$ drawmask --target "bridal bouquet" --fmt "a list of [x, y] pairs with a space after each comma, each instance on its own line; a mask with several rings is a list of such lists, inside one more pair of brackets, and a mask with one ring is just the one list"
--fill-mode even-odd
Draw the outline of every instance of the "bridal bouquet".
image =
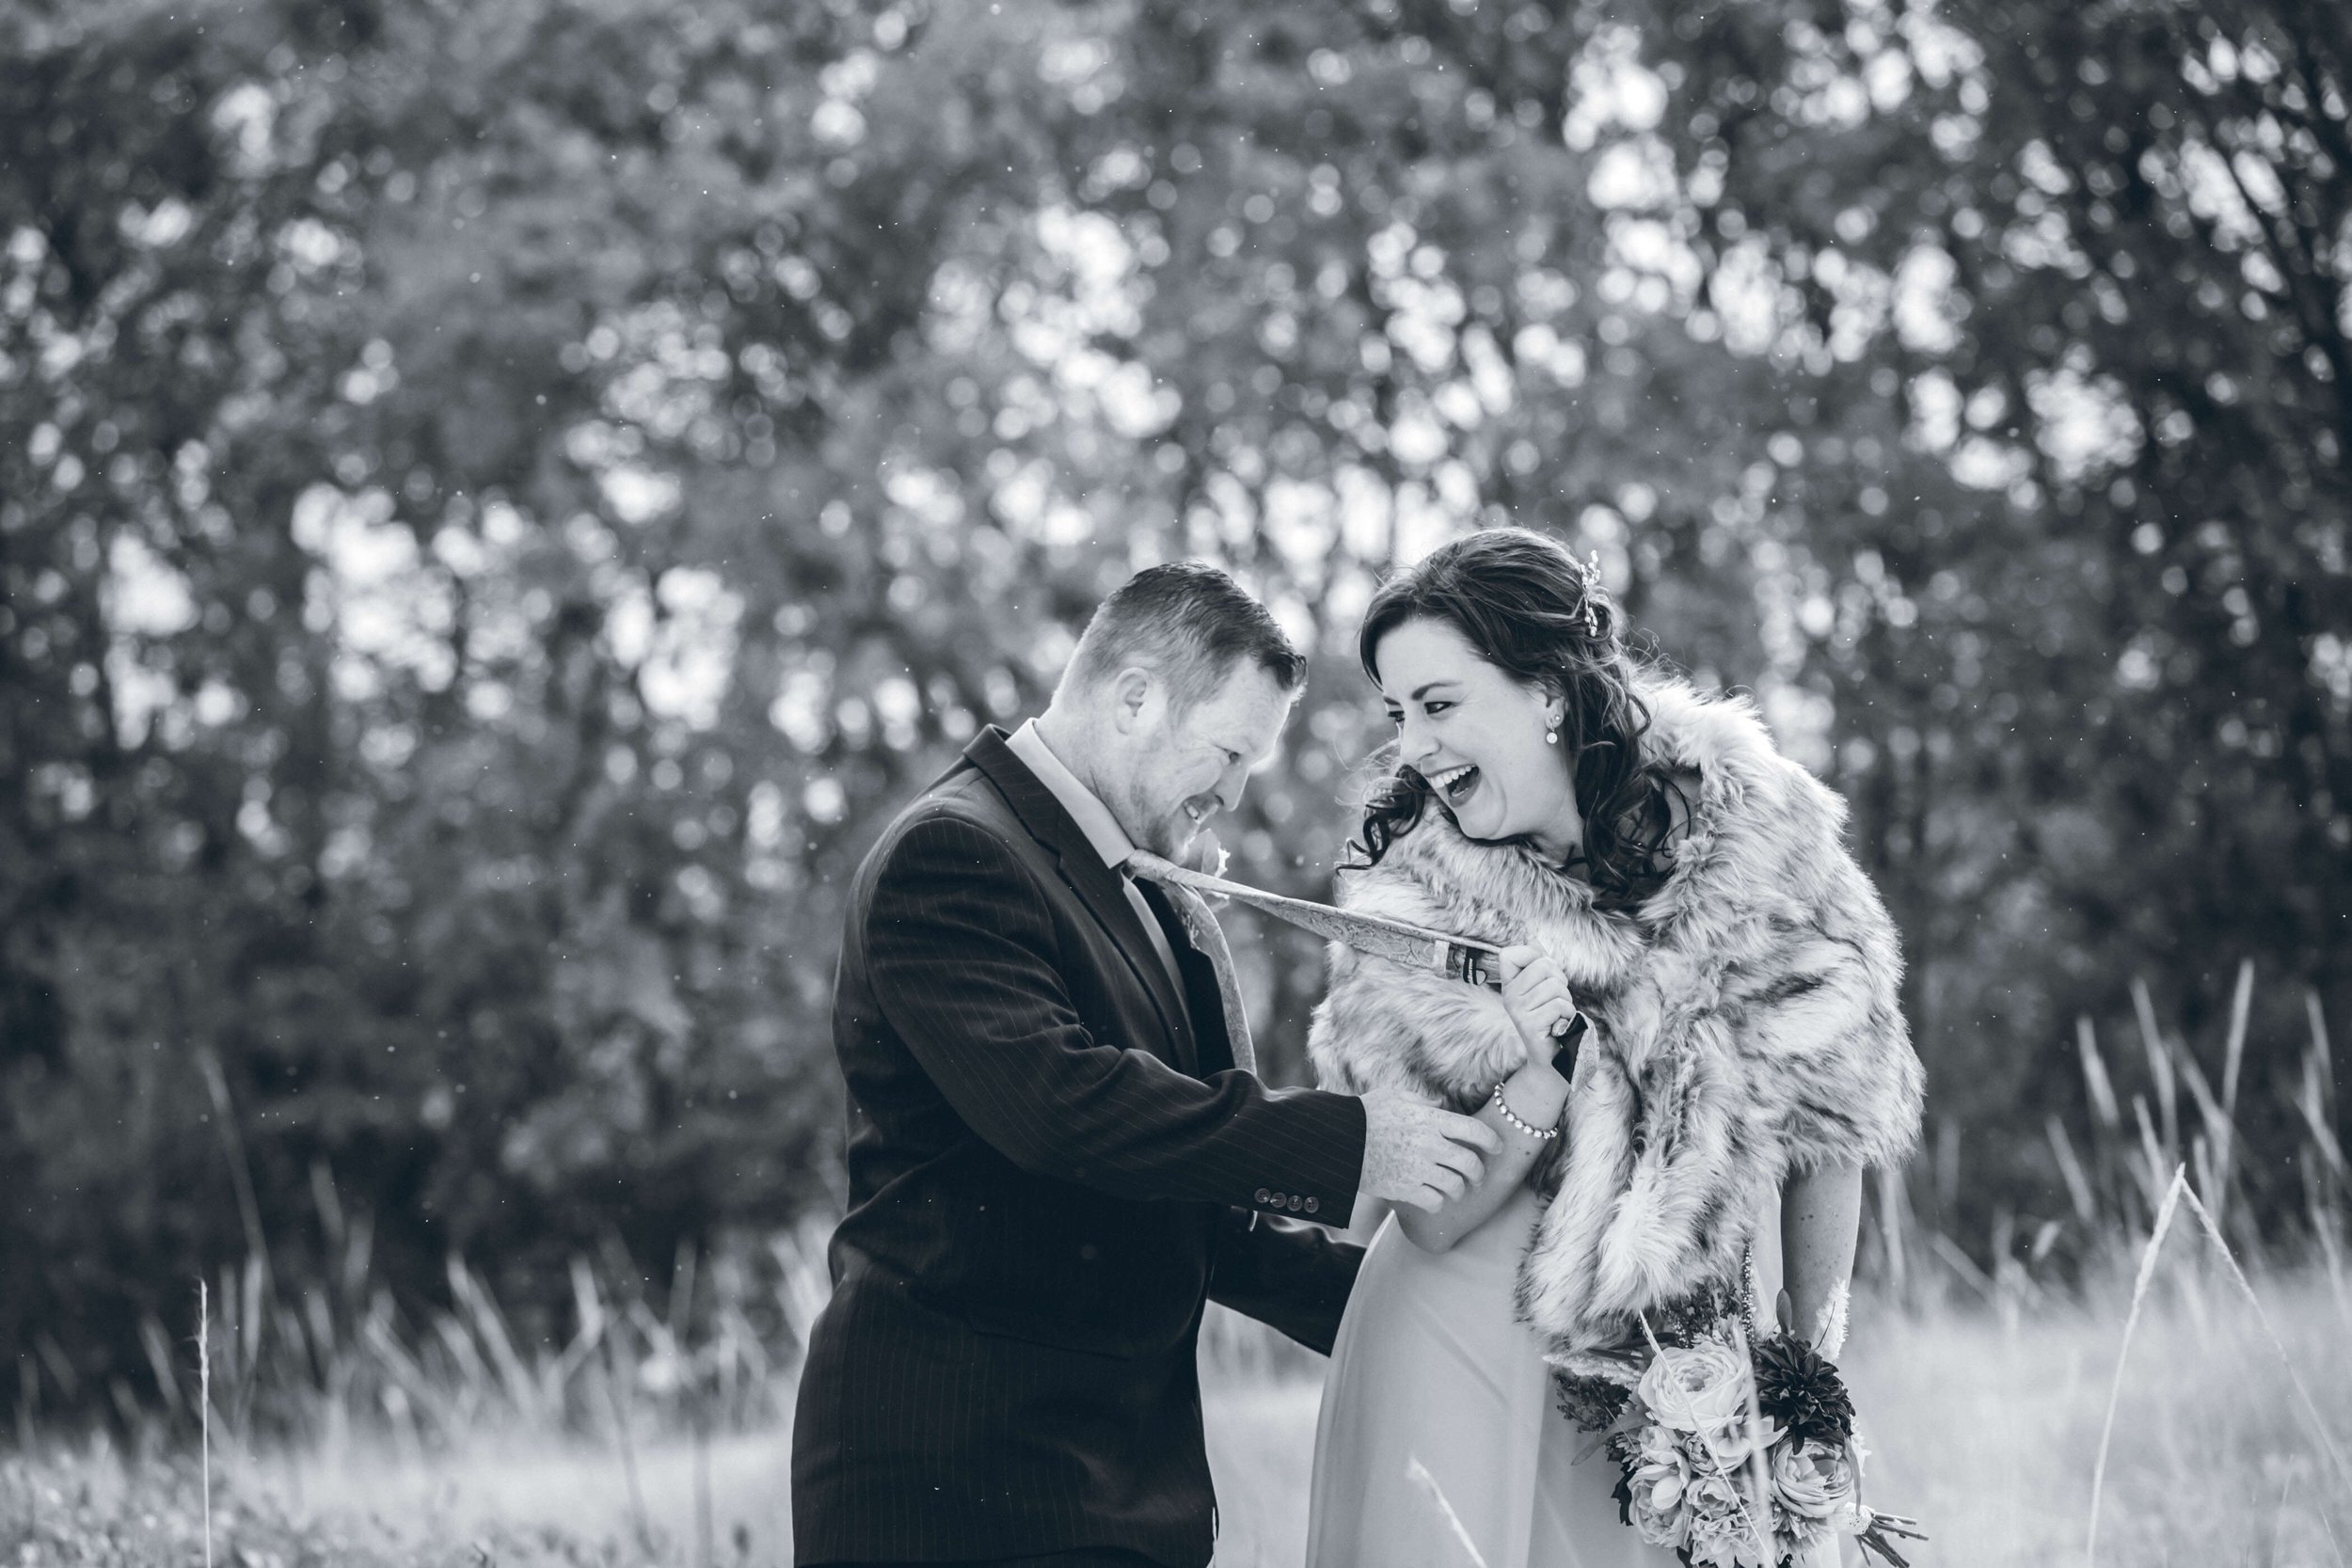
[[1863, 1450], [1854, 1432], [1852, 1404], [1834, 1364], [1793, 1333], [1751, 1334], [1743, 1314], [1716, 1297], [1710, 1310], [1670, 1312], [1644, 1324], [1646, 1345], [1629, 1359], [1641, 1370], [1629, 1386], [1612, 1377], [1556, 1373], [1562, 1410], [1587, 1430], [1598, 1432], [1622, 1475], [1614, 1493], [1623, 1519], [1651, 1544], [1668, 1547], [1693, 1568], [1803, 1568], [1820, 1545], [1851, 1535], [1897, 1568], [1908, 1568], [1893, 1540], [1923, 1539], [1911, 1519], [1872, 1511], [1859, 1497]]

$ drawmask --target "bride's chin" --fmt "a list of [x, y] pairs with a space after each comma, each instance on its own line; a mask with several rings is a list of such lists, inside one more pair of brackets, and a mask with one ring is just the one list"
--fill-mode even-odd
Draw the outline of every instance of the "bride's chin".
[[1496, 831], [1503, 815], [1495, 781], [1482, 770], [1473, 776], [1469, 791], [1457, 800], [1439, 794], [1438, 799], [1468, 835], [1483, 839], [1499, 836]]
[[1449, 805], [1445, 810], [1464, 837], [1475, 842], [1491, 842], [1502, 836], [1494, 831], [1491, 824], [1479, 823], [1475, 825], [1471, 820], [1466, 820], [1462, 813]]

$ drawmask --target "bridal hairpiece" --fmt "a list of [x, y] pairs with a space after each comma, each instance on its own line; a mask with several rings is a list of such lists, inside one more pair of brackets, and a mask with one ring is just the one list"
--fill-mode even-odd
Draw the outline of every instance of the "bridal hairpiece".
[[1605, 592], [1597, 554], [1595, 550], [1584, 562], [1577, 563], [1581, 582], [1581, 617], [1588, 636], [1597, 639], [1600, 635], [1598, 611], [1601, 596]]

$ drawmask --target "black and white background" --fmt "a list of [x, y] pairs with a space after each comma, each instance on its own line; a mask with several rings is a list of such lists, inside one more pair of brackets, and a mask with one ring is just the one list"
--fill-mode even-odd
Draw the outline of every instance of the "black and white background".
[[[843, 881], [876, 828], [980, 726], [1035, 711], [1095, 599], [1138, 564], [1197, 555], [1236, 571], [1316, 654], [1306, 703], [1226, 839], [1236, 877], [1322, 898], [1380, 721], [1349, 636], [1379, 575], [1467, 528], [1516, 521], [1570, 540], [1673, 662], [1756, 695], [1784, 746], [1848, 796], [1853, 842], [1906, 936], [1909, 1016], [1932, 1081], [1927, 1151], [1871, 1189], [1852, 1369], [1881, 1451], [1872, 1484], [1929, 1522], [1924, 1564], [2078, 1560], [2118, 1357], [2120, 1410], [2098, 1503], [2101, 1561], [2340, 1562], [2352, 1536], [2341, 1119], [2328, 1035], [2352, 1018], [2352, 12], [2312, 0], [8, 0], [0, 6], [0, 1553], [26, 1563], [197, 1561], [210, 1449], [214, 1551], [245, 1562], [787, 1561], [781, 1428], [839, 1180], [840, 1091], [822, 1027]], [[1317, 1366], [1223, 1322], [1206, 1348], [1230, 1563], [1295, 1561]], [[1269, 1073], [1295, 1082], [1321, 960], [1309, 940], [1232, 916]], [[2177, 1167], [2253, 1282], [2259, 1316], [2184, 1210], [2122, 1354], [2135, 1271]]]

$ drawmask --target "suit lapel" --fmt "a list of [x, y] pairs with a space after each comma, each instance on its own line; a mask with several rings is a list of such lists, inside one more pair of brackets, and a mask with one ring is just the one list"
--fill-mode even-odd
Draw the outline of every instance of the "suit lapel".
[[1172, 1044], [1171, 1061], [1185, 1071], [1199, 1071], [1199, 1054], [1174, 986], [1123, 890], [1119, 873], [1108, 867], [1051, 791], [1007, 745], [1004, 731], [989, 725], [969, 745], [964, 756], [994, 784], [1032, 836], [1055, 853], [1064, 879], [1109, 935], [1158, 1013], [1165, 1037]]

